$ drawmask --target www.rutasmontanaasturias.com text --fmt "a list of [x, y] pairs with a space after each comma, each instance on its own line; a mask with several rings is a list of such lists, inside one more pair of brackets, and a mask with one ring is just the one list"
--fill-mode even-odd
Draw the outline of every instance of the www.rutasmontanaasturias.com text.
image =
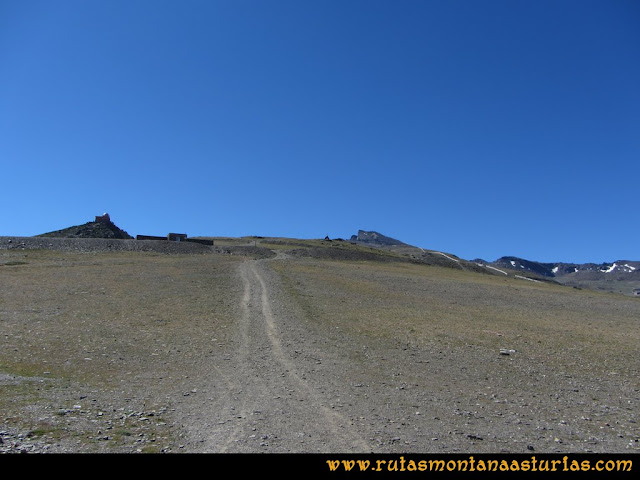
[[529, 459], [498, 459], [494, 460], [476, 459], [472, 456], [467, 459], [446, 460], [438, 459], [421, 460], [405, 459], [402, 455], [398, 460], [327, 460], [326, 462], [330, 471], [387, 471], [391, 472], [430, 471], [444, 472], [467, 471], [472, 472], [477, 471], [498, 472], [517, 471], [534, 472], [549, 472], [564, 471], [568, 472], [589, 471], [602, 471], [606, 472], [619, 471], [632, 471], [632, 460], [625, 460], [601, 459], [596, 461], [586, 460], [571, 460], [567, 455], [560, 459], [540, 459], [533, 456]]

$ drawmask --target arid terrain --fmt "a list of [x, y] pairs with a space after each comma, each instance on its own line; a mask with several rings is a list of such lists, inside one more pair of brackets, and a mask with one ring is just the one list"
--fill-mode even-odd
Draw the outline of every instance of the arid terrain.
[[333, 452], [337, 453], [582, 452], [637, 453], [640, 449], [640, 298], [486, 273], [463, 265], [451, 268], [458, 260], [435, 255], [443, 264], [420, 262], [410, 257], [343, 242], [259, 238], [215, 239], [215, 246], [153, 241], [0, 237], [0, 452]]

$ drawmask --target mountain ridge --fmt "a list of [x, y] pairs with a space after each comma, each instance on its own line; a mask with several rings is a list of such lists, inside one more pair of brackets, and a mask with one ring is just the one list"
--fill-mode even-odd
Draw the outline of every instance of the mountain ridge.
[[493, 262], [475, 261], [479, 264], [483, 264], [491, 268], [499, 269], [509, 272], [533, 273], [565, 285], [581, 288], [610, 291], [628, 295], [633, 293], [636, 289], [640, 288], [640, 261], [622, 260], [617, 260], [613, 262], [593, 263], [538, 262], [510, 256], [500, 258]]
[[640, 288], [640, 261], [626, 260], [617, 260], [613, 262], [596, 263], [592, 262], [579, 264], [570, 262], [539, 262], [513, 256], [503, 256], [492, 262], [486, 261], [481, 259], [465, 260], [459, 258], [454, 255], [414, 246], [374, 231], [359, 230], [357, 235], [351, 235], [351, 241], [360, 244], [408, 255], [419, 260], [424, 260], [428, 257], [441, 256], [449, 260], [451, 266], [470, 269], [474, 266], [481, 268], [484, 272], [501, 275], [510, 275], [536, 281], [549, 281], [578, 288], [584, 288], [609, 291], [630, 295], [636, 289]]
[[626, 273], [635, 274], [640, 273], [640, 261], [622, 260], [617, 260], [613, 262], [593, 263], [545, 262], [538, 262], [525, 259], [519, 257], [505, 256], [487, 264], [536, 272], [544, 276], [553, 277], [557, 277], [573, 273], [583, 272], [612, 273]]

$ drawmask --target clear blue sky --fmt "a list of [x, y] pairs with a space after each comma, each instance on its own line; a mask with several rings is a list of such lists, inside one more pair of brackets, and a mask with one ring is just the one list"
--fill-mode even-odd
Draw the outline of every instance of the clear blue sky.
[[168, 231], [197, 235], [230, 236], [348, 237], [359, 229], [376, 231], [424, 248], [447, 251], [467, 259], [514, 255], [537, 261], [605, 262], [621, 259], [640, 260], [638, 215], [640, 167], [640, 2], [633, 0], [387, 0], [174, 0], [0, 0], [0, 235], [34, 235], [89, 221], [105, 211], [129, 234], [165, 235]]

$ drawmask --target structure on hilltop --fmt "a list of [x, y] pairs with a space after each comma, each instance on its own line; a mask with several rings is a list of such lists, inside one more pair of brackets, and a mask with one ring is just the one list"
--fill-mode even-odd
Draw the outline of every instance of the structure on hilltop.
[[95, 217], [95, 222], [110, 223], [112, 223], [110, 219], [110, 217], [108, 213], [104, 213], [103, 215]]

